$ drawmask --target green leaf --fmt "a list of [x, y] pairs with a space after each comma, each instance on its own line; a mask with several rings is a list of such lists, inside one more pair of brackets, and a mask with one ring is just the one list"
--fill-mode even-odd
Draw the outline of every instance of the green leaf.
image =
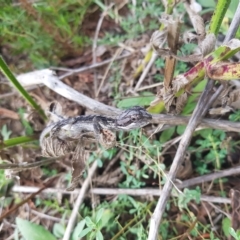
[[97, 231], [96, 234], [96, 239], [99, 240], [103, 240], [104, 239], [102, 233], [99, 231]]
[[102, 208], [100, 209], [99, 209], [96, 215], [96, 223], [98, 223], [101, 219], [103, 215], [104, 209]]
[[56, 240], [56, 238], [47, 230], [44, 227], [20, 218], [18, 218], [17, 217], [16, 222], [18, 228], [25, 240]]
[[65, 230], [65, 228], [62, 224], [58, 223], [55, 223], [53, 227], [53, 234], [58, 238], [62, 238], [64, 234]]
[[214, 0], [206, 0], [208, 1], [204, 0], [198, 0], [199, 4], [203, 7], [208, 8], [212, 7], [210, 8], [215, 8], [216, 6], [216, 4]]
[[95, 227], [95, 223], [92, 221], [90, 217], [86, 217], [85, 219], [86, 223], [87, 226], [93, 228]]
[[195, 203], [200, 203], [200, 199], [201, 195], [200, 188], [198, 187], [194, 190], [195, 189], [191, 190], [186, 188], [183, 190], [183, 194], [180, 194], [178, 200], [178, 207], [181, 209], [185, 208], [186, 209], [187, 209], [187, 205], [191, 200], [195, 200], [197, 202]]
[[236, 239], [234, 240], [240, 240], [239, 236], [238, 235], [234, 229], [233, 228], [229, 228], [229, 232], [231, 235], [232, 236]]
[[222, 228], [225, 236], [228, 237], [230, 236], [230, 232], [229, 232], [231, 225], [231, 220], [228, 218], [224, 218], [222, 221]]
[[122, 100], [118, 102], [117, 107], [120, 108], [128, 108], [134, 106], [146, 106], [150, 104], [155, 98], [151, 92], [143, 92], [141, 96], [137, 97], [133, 97], [125, 99]]
[[184, 132], [186, 128], [186, 126], [184, 125], [180, 125], [178, 126], [177, 127], [177, 131], [176, 129], [177, 133], [177, 134], [182, 135]]
[[93, 230], [91, 227], [89, 227], [85, 229], [79, 234], [78, 239], [80, 239], [87, 235], [87, 234]]
[[201, 81], [193, 88], [193, 92], [198, 92], [198, 93], [203, 91], [206, 85], [207, 81], [206, 79], [205, 79]]
[[102, 168], [103, 166], [103, 162], [99, 157], [97, 160], [97, 164], [99, 168]]
[[8, 131], [6, 124], [4, 125], [3, 126], [1, 130], [1, 134], [3, 137], [3, 139], [4, 141], [9, 139], [10, 135], [11, 135], [12, 131]]
[[25, 110], [21, 108], [18, 110], [18, 114], [19, 114], [23, 125], [25, 129], [27, 135], [32, 135], [33, 133], [33, 129], [30, 124], [24, 117]]
[[212, 129], [203, 129], [197, 132], [198, 136], [199, 135], [204, 139], [208, 136], [212, 134]]
[[86, 222], [85, 221], [84, 219], [80, 221], [75, 228], [72, 235], [71, 240], [79, 240], [81, 233], [82, 235], [83, 229], [84, 227]]
[[163, 131], [161, 134], [160, 139], [159, 138], [160, 143], [164, 143], [171, 139], [171, 138], [173, 135], [175, 131], [175, 127], [172, 127], [168, 129]]

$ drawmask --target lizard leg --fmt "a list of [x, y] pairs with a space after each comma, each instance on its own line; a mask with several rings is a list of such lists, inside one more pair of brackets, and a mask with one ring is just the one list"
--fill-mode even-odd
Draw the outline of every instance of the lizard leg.
[[106, 128], [102, 127], [102, 125], [104, 126], [104, 123], [101, 125], [101, 118], [97, 116], [95, 118], [94, 116], [93, 123], [94, 131], [96, 140], [105, 148], [108, 149], [114, 147], [116, 143], [116, 137], [115, 133]]

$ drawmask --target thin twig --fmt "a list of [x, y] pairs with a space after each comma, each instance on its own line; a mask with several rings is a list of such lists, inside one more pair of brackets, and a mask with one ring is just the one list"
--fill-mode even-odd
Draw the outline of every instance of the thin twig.
[[40, 217], [40, 218], [44, 218], [51, 221], [60, 222], [64, 221], [67, 222], [67, 220], [64, 220], [61, 218], [54, 217], [44, 213], [39, 212], [33, 209], [31, 209], [31, 213], [32, 213]]
[[88, 175], [83, 184], [80, 191], [77, 199], [74, 205], [74, 207], [71, 214], [66, 230], [64, 234], [63, 240], [69, 240], [78, 214], [79, 208], [82, 203], [84, 199], [84, 197], [90, 184], [92, 178], [97, 168], [97, 161], [95, 161], [89, 170]]
[[[197, 177], [182, 181], [182, 182], [174, 184], [180, 189], [187, 188], [188, 188], [195, 185], [200, 184], [207, 182], [216, 180], [217, 179], [229, 176], [232, 176], [240, 174], [240, 166], [236, 167], [221, 171], [212, 173]], [[14, 186], [12, 189], [13, 192], [30, 193], [38, 191], [39, 188], [35, 187], [25, 186]], [[77, 194], [79, 193], [79, 189], [75, 189], [75, 190], [71, 192], [61, 189], [52, 188], [48, 188], [44, 190], [41, 192], [46, 193], [52, 193], [73, 194]], [[154, 195], [156, 194], [150, 192], [152, 190], [160, 191], [157, 189], [145, 189], [147, 191], [149, 191], [149, 195]], [[95, 191], [93, 188], [90, 192]], [[118, 154], [123, 150], [119, 150], [121, 151], [116, 155], [120, 155]], [[133, 189], [131, 189], [131, 191], [136, 191]], [[144, 189], [143, 189], [143, 193], [144, 193]], [[128, 195], [132, 195], [131, 193]]]
[[192, 186], [206, 182], [211, 181], [213, 181], [217, 179], [229, 176], [237, 175], [240, 174], [240, 166], [238, 167], [236, 167], [209, 174], [208, 174], [201, 176], [186, 180], [185, 180], [181, 183], [179, 185], [177, 184], [176, 183], [177, 187], [183, 188], [187, 188], [191, 186]]
[[237, 31], [239, 27], [240, 21], [240, 3], [239, 3], [236, 11], [233, 18], [227, 33], [225, 37], [224, 42], [225, 43], [231, 40], [235, 36]]
[[138, 81], [134, 89], [134, 91], [137, 91], [139, 87], [144, 80], [150, 69], [157, 58], [158, 56], [154, 51], [153, 53], [150, 60], [147, 65]]
[[[96, 62], [96, 56], [97, 42], [100, 29], [101, 29], [102, 23], [104, 19], [107, 14], [108, 10], [114, 5], [112, 3], [110, 6], [106, 7], [103, 13], [102, 13], [97, 25], [94, 37], [92, 48], [92, 64], [94, 65]], [[97, 74], [95, 70], [94, 73], [94, 96], [97, 96]]]
[[[67, 77], [78, 74], [82, 72], [88, 71], [93, 69], [101, 67], [108, 64], [112, 62], [113, 58], [106, 60], [99, 63], [96, 63], [89, 66], [83, 67], [76, 69], [70, 69], [68, 73], [62, 75], [58, 78], [61, 80]], [[134, 53], [127, 53], [129, 54], [125, 54], [114, 59], [117, 60], [121, 60], [129, 57]]]
[[14, 164], [15, 163], [11, 164], [0, 164], [0, 169], [8, 169], [13, 170], [20, 171], [33, 168], [38, 167], [43, 165], [53, 163], [51, 162], [55, 162], [58, 160], [51, 158], [53, 159], [49, 159], [35, 162], [31, 163], [26, 163], [28, 162], [24, 163]]
[[[113, 58], [106, 60], [96, 64], [76, 69], [63, 68], [51, 67], [50, 70], [53, 69], [65, 71], [69, 72], [58, 77], [61, 80], [69, 76], [75, 75], [80, 73], [83, 72], [91, 70], [108, 64], [112, 62], [113, 60]], [[44, 86], [43, 84], [39, 83], [35, 83], [33, 78], [33, 81], [27, 84], [32, 86], [26, 86], [25, 84], [25, 88], [28, 92], [29, 91], [33, 90], [40, 86]], [[14, 90], [12, 92], [0, 95], [0, 99], [5, 99], [6, 97], [10, 97], [17, 94], [18, 92]], [[121, 60], [131, 56], [133, 53], [132, 51], [131, 53], [125, 54], [121, 56], [114, 59], [115, 60]], [[45, 70], [44, 68], [43, 70]], [[49, 70], [48, 68], [47, 70]], [[39, 85], [36, 85], [37, 84]]]
[[103, 76], [100, 84], [98, 88], [96, 93], [96, 97], [98, 97], [99, 94], [102, 87], [107, 76], [109, 72], [113, 62], [114, 62], [115, 58], [117, 58], [117, 55], [118, 57], [123, 49], [121, 48], [117, 50], [113, 57], [113, 61], [109, 64]]
[[[92, 194], [101, 195], [117, 195], [124, 194], [132, 196], [159, 196], [163, 193], [158, 189], [149, 188], [141, 189], [129, 189], [109, 188], [93, 188], [88, 191]], [[201, 200], [203, 201], [207, 201], [215, 203], [223, 203], [230, 204], [231, 200], [229, 198], [217, 197], [213, 196], [201, 195]], [[53, 194], [56, 193], [70, 194], [74, 194], [74, 195], [78, 194], [80, 189], [76, 189], [72, 192], [67, 191], [62, 189], [50, 188], [46, 189], [41, 193]], [[14, 186], [12, 190], [14, 192], [28, 193], [32, 193], [36, 192], [39, 188], [35, 187], [21, 186]], [[173, 191], [173, 196], [177, 196]]]

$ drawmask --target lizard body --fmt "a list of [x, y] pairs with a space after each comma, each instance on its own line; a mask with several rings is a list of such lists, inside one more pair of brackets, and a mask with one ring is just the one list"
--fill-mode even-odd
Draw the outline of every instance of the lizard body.
[[[110, 148], [114, 146], [116, 141], [115, 131], [123, 130], [124, 131], [129, 131], [133, 129], [140, 128], [150, 123], [152, 117], [144, 108], [136, 106], [124, 111], [118, 116], [114, 118], [98, 115], [92, 115], [72, 117], [67, 118], [62, 116], [57, 106], [53, 105], [50, 106], [51, 121], [48, 126], [43, 131], [40, 137], [40, 144], [42, 148], [42, 155], [49, 157], [58, 157], [70, 152], [75, 148], [72, 160], [72, 180], [70, 185], [66, 190], [72, 191], [77, 186], [85, 167], [84, 154], [86, 143], [85, 138], [101, 144], [106, 148]], [[74, 142], [77, 141], [77, 146], [74, 147]]]
[[113, 131], [117, 131], [121, 130], [125, 131], [129, 131], [133, 129], [140, 128], [146, 125], [150, 122], [152, 118], [151, 114], [147, 113], [145, 109], [139, 106], [135, 106], [122, 112], [120, 115], [115, 118], [107, 117], [99, 115], [90, 115], [65, 118], [54, 113], [50, 113], [54, 115], [54, 122], [50, 123], [43, 131], [40, 137], [40, 146], [44, 138], [48, 135], [58, 138], [65, 141], [70, 141], [79, 139], [82, 135], [88, 133], [93, 134], [97, 140], [99, 135], [103, 129]]

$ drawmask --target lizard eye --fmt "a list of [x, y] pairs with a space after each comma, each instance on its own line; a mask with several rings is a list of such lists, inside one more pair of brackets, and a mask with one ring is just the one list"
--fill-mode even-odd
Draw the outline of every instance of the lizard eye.
[[136, 116], [132, 116], [131, 119], [132, 121], [136, 121], [137, 119], [137, 117]]

